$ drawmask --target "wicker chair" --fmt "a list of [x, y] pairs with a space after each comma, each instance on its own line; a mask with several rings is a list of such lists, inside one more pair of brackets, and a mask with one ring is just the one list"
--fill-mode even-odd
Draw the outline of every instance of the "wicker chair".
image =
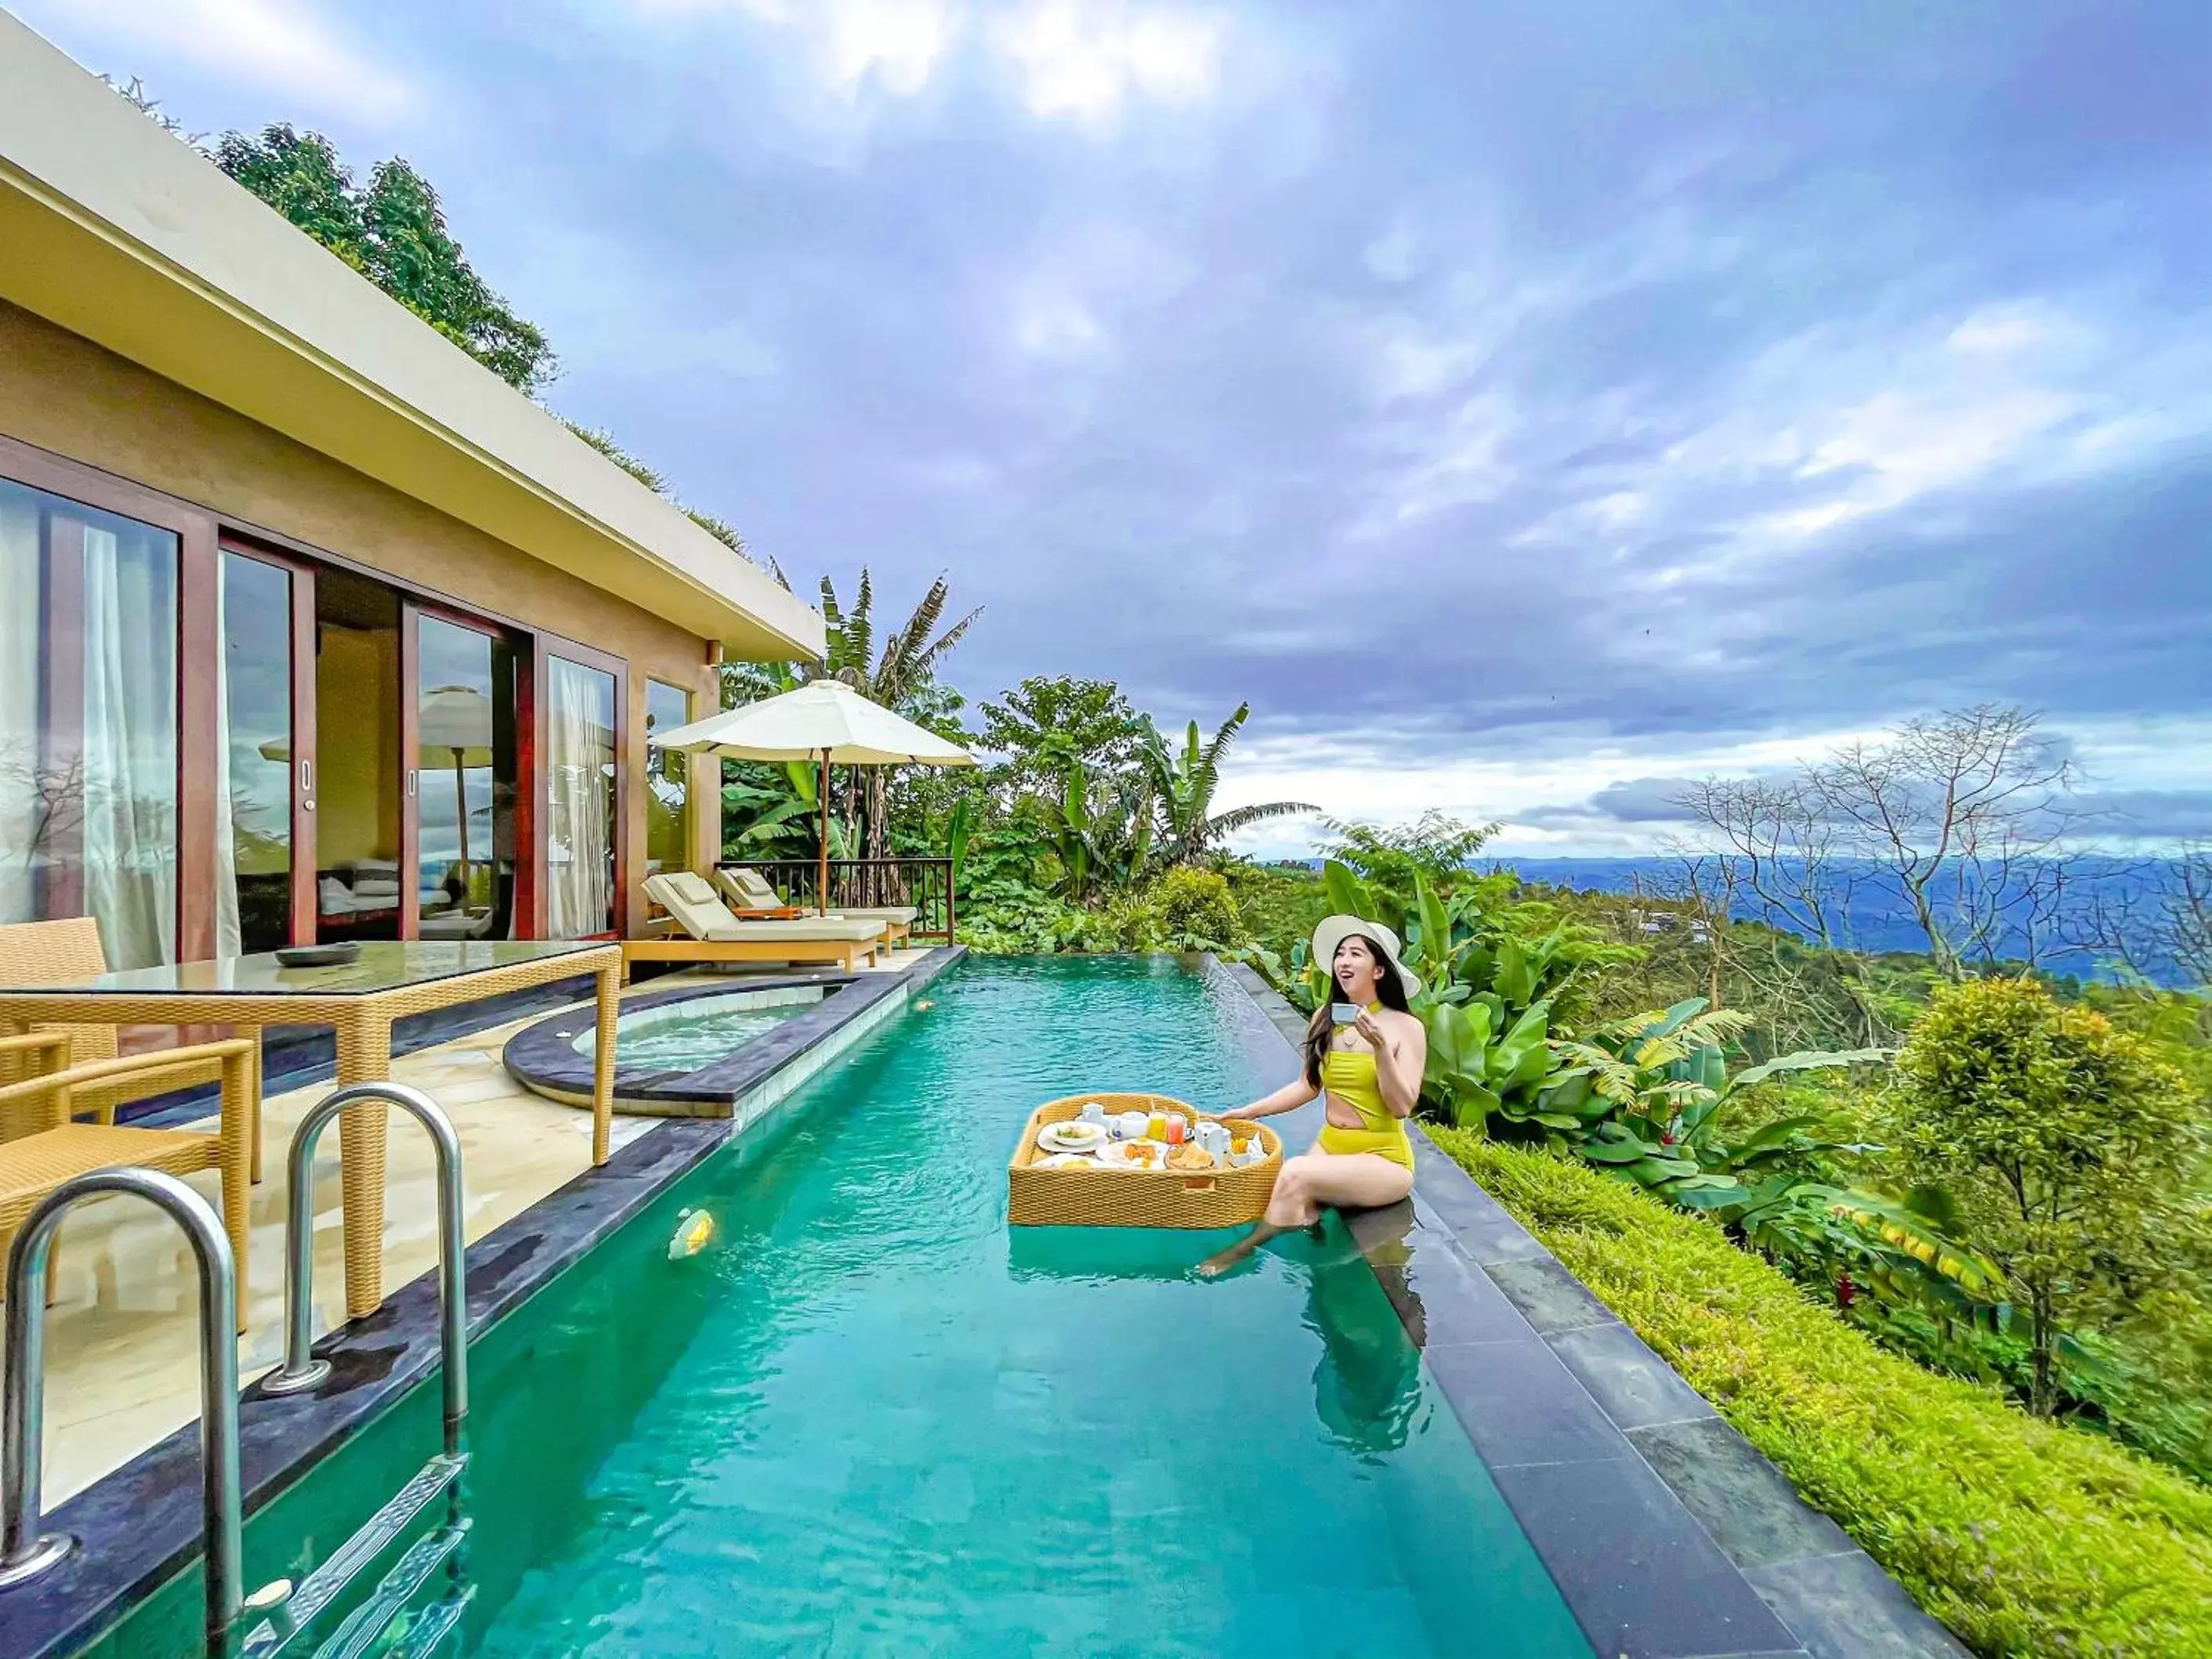
[[[46, 1194], [78, 1173], [118, 1164], [134, 1164], [181, 1175], [213, 1168], [221, 1173], [224, 1219], [236, 1260], [240, 1330], [244, 1329], [250, 1186], [258, 1176], [260, 1088], [258, 1044], [252, 1038], [236, 1038], [118, 1058], [114, 1026], [55, 1025], [0, 1037], [0, 1251]], [[106, 970], [94, 921], [81, 919], [0, 926], [0, 982], [23, 985], [87, 978]], [[118, 1104], [209, 1082], [220, 1085], [220, 1127], [216, 1133], [117, 1127], [112, 1121]]]

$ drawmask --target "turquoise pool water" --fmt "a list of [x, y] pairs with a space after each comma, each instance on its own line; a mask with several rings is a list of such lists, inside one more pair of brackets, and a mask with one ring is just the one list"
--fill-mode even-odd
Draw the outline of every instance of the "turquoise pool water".
[[[811, 990], [717, 992], [623, 1014], [618, 1021], [616, 1047], [618, 1066], [623, 1069], [667, 1072], [698, 1070], [724, 1058], [782, 1022], [820, 1006], [821, 992]], [[596, 1052], [596, 1031], [585, 1030], [570, 1045], [587, 1060]]]
[[1588, 1655], [1589, 1650], [1368, 1271], [1338, 1231], [1209, 1285], [1188, 1272], [1223, 1235], [1006, 1229], [1004, 1166], [1016, 1129], [1037, 1100], [1089, 1088], [1153, 1087], [1211, 1106], [1247, 1099], [1261, 1084], [1201, 981], [1164, 963], [974, 961], [811, 1084], [794, 1103], [798, 1127], [718, 1194], [721, 1233], [688, 1345], [588, 1482], [582, 1501], [475, 1634], [482, 1656], [822, 1654]]

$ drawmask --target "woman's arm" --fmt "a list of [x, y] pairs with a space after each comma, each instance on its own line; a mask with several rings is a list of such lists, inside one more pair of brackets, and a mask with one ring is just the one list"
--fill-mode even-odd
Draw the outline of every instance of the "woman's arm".
[[1295, 1109], [1311, 1102], [1322, 1092], [1317, 1086], [1308, 1082], [1302, 1071], [1297, 1079], [1266, 1097], [1241, 1107], [1215, 1115], [1222, 1120], [1247, 1120], [1272, 1115]]
[[1386, 1020], [1371, 1012], [1363, 1014], [1355, 1027], [1374, 1048], [1378, 1089], [1385, 1106], [1395, 1117], [1407, 1118], [1417, 1106], [1425, 1073], [1426, 1045], [1425, 1030], [1418, 1018], [1392, 1012]]

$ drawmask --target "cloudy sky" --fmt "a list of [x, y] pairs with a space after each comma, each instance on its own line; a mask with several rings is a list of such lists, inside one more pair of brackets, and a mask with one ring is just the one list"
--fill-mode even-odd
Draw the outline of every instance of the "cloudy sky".
[[[556, 408], [611, 431], [801, 578], [871, 566], [893, 609], [941, 568], [986, 616], [949, 665], [972, 698], [1036, 672], [1111, 676], [1165, 720], [1255, 710], [1230, 793], [1310, 798], [1340, 815], [1399, 819], [1429, 805], [1507, 823], [1510, 850], [1632, 853], [1666, 831], [1662, 780], [1778, 766], [1914, 714], [1996, 699], [2042, 709], [2092, 774], [2167, 833], [2212, 832], [2212, 6], [2112, 1], [1347, 0], [1334, 5], [1160, 0], [5, 0], [90, 68], [140, 76], [193, 131], [288, 120], [328, 132], [357, 166], [403, 153], [437, 184], [472, 260], [561, 350]], [[1260, 845], [1303, 852], [1309, 832], [1290, 825]]]

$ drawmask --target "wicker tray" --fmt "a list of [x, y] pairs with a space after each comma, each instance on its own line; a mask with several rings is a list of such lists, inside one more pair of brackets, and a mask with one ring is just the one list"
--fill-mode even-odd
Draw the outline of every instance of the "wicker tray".
[[1151, 1094], [1104, 1093], [1069, 1097], [1041, 1105], [1026, 1121], [1009, 1165], [1009, 1223], [1015, 1225], [1053, 1225], [1218, 1229], [1255, 1222], [1263, 1216], [1283, 1160], [1280, 1138], [1262, 1123], [1248, 1126], [1260, 1137], [1268, 1156], [1261, 1163], [1212, 1172], [1036, 1167], [1036, 1131], [1044, 1124], [1076, 1119], [1084, 1105], [1096, 1101], [1110, 1114], [1133, 1109], [1179, 1111], [1196, 1121], [1208, 1118], [1181, 1101]]

